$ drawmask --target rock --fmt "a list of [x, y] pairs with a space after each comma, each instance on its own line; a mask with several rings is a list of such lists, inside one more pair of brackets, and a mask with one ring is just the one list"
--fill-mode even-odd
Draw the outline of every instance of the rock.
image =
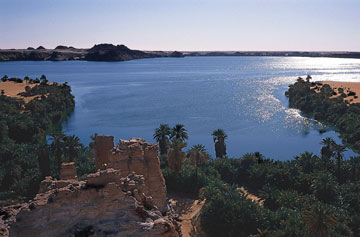
[[4, 207], [0, 207], [0, 236], [9, 236], [9, 225], [12, 223], [16, 220], [16, 216], [21, 209], [24, 208], [28, 208], [28, 204], [21, 204], [17, 205], [13, 205]]
[[146, 185], [144, 181], [144, 176], [131, 173], [123, 178], [120, 171], [109, 168], [88, 176], [88, 179], [84, 181], [70, 180], [58, 180], [48, 177], [42, 182], [41, 187], [43, 192], [39, 192], [34, 199], [27, 204], [17, 208], [9, 207], [5, 210], [1, 209], [2, 219], [6, 221], [0, 222], [0, 230], [3, 235], [18, 236], [132, 236], [180, 236], [176, 229], [176, 222], [163, 216], [159, 210], [151, 202], [151, 197], [146, 196], [142, 191], [146, 189]]
[[119, 185], [121, 175], [120, 172], [120, 171], [110, 168], [110, 169], [103, 170], [99, 170], [98, 172], [91, 174], [87, 176], [87, 184], [88, 186], [99, 187], [104, 186], [109, 182], [117, 182]]
[[54, 49], [57, 50], [64, 50], [69, 49], [69, 47], [61, 45], [58, 46]]
[[124, 45], [117, 45], [117, 46], [110, 44], [101, 44], [93, 46], [90, 50], [89, 48], [88, 54], [85, 57], [86, 60], [91, 61], [124, 61], [134, 59], [144, 58], [148, 58], [158, 56], [152, 54], [137, 50], [132, 50], [127, 47]]
[[95, 143], [95, 159], [96, 167], [100, 167], [105, 163], [107, 163], [107, 167], [120, 171], [122, 176], [127, 176], [133, 172], [144, 176], [146, 189], [144, 191], [145, 194], [152, 197], [155, 205], [163, 212], [167, 212], [166, 197], [166, 185], [160, 167], [160, 161], [158, 155], [158, 144], [149, 144], [144, 139], [134, 138], [127, 140], [120, 140], [119, 145], [110, 149], [106, 153], [106, 148], [110, 147], [111, 143], [113, 146], [113, 137], [97, 136]]
[[26, 55], [24, 55], [24, 59], [26, 60], [37, 61], [42, 61], [50, 59], [51, 55], [51, 53], [47, 51], [43, 50], [37, 50], [39, 49], [31, 51], [30, 52], [30, 53]]
[[40, 46], [36, 49], [39, 50], [45, 50], [45, 47], [41, 46]]
[[74, 162], [69, 162], [71, 163], [63, 163], [61, 164], [60, 177], [61, 180], [77, 179], [76, 172], [76, 167]]

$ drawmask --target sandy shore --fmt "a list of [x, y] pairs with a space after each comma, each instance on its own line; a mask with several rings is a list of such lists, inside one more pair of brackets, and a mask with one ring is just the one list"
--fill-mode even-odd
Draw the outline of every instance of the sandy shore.
[[25, 97], [18, 95], [18, 93], [25, 92], [25, 87], [28, 86], [32, 88], [33, 87], [39, 84], [29, 84], [25, 82], [21, 83], [18, 83], [10, 81], [5, 81], [7, 82], [0, 82], [0, 91], [3, 90], [4, 90], [6, 96], [8, 96], [16, 98], [23, 98], [26, 103], [36, 97], [37, 96]]
[[[357, 98], [356, 98], [353, 96], [349, 96], [344, 99], [348, 101], [351, 103], [360, 103], [360, 86], [360, 82], [344, 82], [326, 81], [318, 81], [321, 83], [330, 85], [331, 87], [332, 88], [336, 90], [339, 88], [343, 88], [345, 93], [347, 94], [350, 91], [355, 92], [357, 97], [358, 95], [359, 97]], [[349, 100], [353, 99], [352, 100], [352, 101]]]

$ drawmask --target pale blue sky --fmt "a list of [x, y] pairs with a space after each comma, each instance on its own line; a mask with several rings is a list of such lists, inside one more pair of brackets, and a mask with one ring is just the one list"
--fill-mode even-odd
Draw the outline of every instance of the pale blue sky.
[[29, 46], [36, 47], [40, 45], [50, 48], [60, 45], [70, 45], [76, 47], [90, 47], [96, 43], [106, 42], [116, 44], [125, 44], [131, 48], [147, 50], [291, 50], [326, 51], [333, 50], [360, 51], [360, 0], [203, 0], [0, 0], [0, 48], [25, 48]]

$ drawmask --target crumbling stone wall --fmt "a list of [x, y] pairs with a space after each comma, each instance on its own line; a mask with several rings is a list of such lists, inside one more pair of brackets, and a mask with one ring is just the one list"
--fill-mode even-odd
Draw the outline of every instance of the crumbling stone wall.
[[108, 168], [99, 170], [95, 174], [89, 174], [86, 181], [79, 181], [75, 179], [57, 180], [49, 176], [41, 183], [40, 191], [33, 200], [19, 207], [0, 208], [0, 218], [2, 222], [0, 226], [1, 233], [6, 236], [56, 236], [154, 236], [175, 237], [179, 236], [179, 227], [175, 221], [161, 214], [154, 204], [152, 198], [143, 194], [146, 187], [144, 176], [131, 173], [124, 177], [119, 170]]
[[156, 206], [163, 212], [167, 211], [166, 198], [166, 185], [160, 167], [160, 161], [158, 155], [158, 144], [149, 144], [144, 139], [134, 138], [127, 140], [120, 140], [119, 145], [115, 147], [111, 147], [105, 155], [105, 151], [110, 145], [111, 141], [113, 141], [113, 137], [101, 136], [97, 136], [94, 149], [102, 152], [95, 152], [95, 161], [100, 167], [106, 164], [108, 168], [113, 168], [120, 171], [122, 176], [125, 176], [133, 172], [144, 176], [146, 186], [144, 193], [152, 197]]
[[94, 149], [95, 155], [95, 163], [96, 169], [100, 169], [103, 164], [107, 164], [109, 161], [109, 157], [110, 153], [109, 152], [114, 146], [114, 137], [112, 136], [106, 136], [100, 135], [102, 136], [97, 135], [95, 139], [95, 145]]
[[77, 179], [76, 172], [76, 167], [74, 162], [70, 162], [68, 163], [63, 163], [61, 164], [60, 177], [61, 180]]

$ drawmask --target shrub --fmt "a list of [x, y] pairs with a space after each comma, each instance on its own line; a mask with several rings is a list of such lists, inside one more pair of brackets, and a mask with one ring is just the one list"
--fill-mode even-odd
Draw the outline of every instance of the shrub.
[[260, 229], [265, 222], [263, 212], [259, 205], [248, 199], [243, 195], [239, 193], [234, 186], [231, 186], [217, 179], [213, 180], [205, 187], [203, 195], [206, 199], [206, 202], [201, 213], [201, 224], [205, 232], [210, 236], [247, 236], [257, 233], [260, 226]]

